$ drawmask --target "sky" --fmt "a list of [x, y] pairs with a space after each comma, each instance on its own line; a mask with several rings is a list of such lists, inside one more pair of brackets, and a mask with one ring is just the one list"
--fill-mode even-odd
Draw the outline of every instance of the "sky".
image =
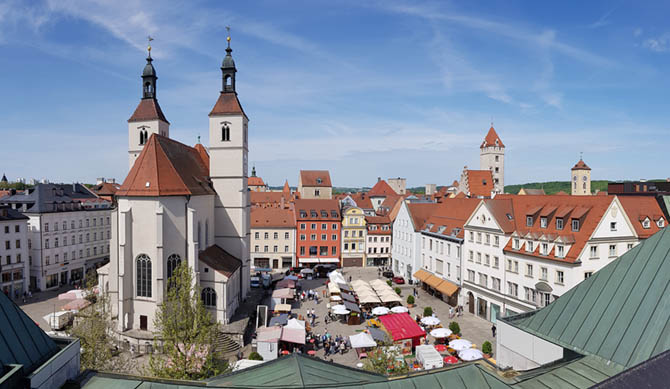
[[570, 179], [570, 169], [582, 153], [594, 179], [670, 178], [665, 157], [670, 146], [668, 112], [670, 29], [667, 22], [670, 2], [598, 1], [531, 2], [516, 0], [486, 1], [304, 0], [232, 1], [0, 0], [0, 171], [10, 178], [47, 178], [53, 182], [93, 182], [97, 176], [123, 180], [127, 173], [127, 121], [139, 102], [148, 35], [154, 37], [152, 55], [158, 76], [157, 95], [174, 139], [193, 146], [200, 135], [207, 146], [208, 116], [221, 88], [220, 64], [225, 54], [226, 25], [231, 27], [233, 55], [237, 68], [237, 94], [249, 119], [249, 162], [269, 185], [297, 184], [299, 169], [329, 169], [335, 186], [373, 186], [378, 177], [405, 177], [409, 187], [430, 183], [447, 184], [459, 178], [464, 166], [479, 170], [479, 147], [492, 122], [506, 147], [505, 184]]

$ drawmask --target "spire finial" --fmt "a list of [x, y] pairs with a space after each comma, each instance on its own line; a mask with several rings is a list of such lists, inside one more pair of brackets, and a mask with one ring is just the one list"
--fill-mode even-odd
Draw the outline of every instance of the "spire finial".
[[151, 41], [155, 40], [149, 35], [147, 36], [148, 44], [147, 49], [148, 53], [148, 57], [151, 58], [151, 49], [152, 49], [151, 45]]
[[199, 134], [197, 137], [197, 144], [200, 144], [201, 140], [201, 136]]
[[580, 151], [580, 160], [583, 160], [583, 152]]
[[230, 34], [230, 26], [227, 26], [225, 27], [227, 31], [227, 38], [226, 38], [228, 46], [226, 47], [230, 48], [230, 43], [231, 39]]

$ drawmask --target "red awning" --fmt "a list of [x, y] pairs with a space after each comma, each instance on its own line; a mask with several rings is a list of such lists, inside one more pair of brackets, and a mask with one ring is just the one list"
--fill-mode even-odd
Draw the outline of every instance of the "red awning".
[[388, 333], [390, 333], [394, 341], [409, 339], [413, 339], [426, 336], [426, 332], [414, 321], [408, 313], [397, 314], [380, 316], [379, 319]]
[[287, 342], [299, 344], [305, 344], [306, 333], [305, 329], [291, 328], [283, 327], [281, 337], [280, 339]]

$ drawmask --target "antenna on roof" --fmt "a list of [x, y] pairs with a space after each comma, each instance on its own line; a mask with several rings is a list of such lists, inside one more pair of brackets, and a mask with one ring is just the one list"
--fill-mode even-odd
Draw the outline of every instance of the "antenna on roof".
[[583, 160], [583, 152], [580, 151], [580, 160]]

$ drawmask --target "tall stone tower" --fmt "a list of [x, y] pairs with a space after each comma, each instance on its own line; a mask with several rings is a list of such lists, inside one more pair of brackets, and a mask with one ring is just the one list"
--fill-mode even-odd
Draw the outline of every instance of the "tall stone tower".
[[129, 170], [133, 166], [136, 159], [140, 154], [150, 135], [154, 133], [169, 137], [169, 123], [165, 117], [158, 103], [156, 96], [156, 85], [157, 79], [156, 72], [152, 64], [151, 51], [151, 46], [148, 46], [148, 54], [147, 61], [142, 74], [142, 98], [135, 111], [128, 121], [128, 138]]
[[228, 47], [221, 67], [222, 75], [222, 89], [219, 97], [209, 116], [209, 130], [210, 176], [217, 195], [215, 202], [215, 243], [242, 261], [241, 276], [242, 276], [241, 291], [242, 299], [248, 294], [250, 286], [250, 206], [247, 182], [248, 176], [248, 119], [239, 102], [235, 88], [236, 67], [231, 54], [230, 37], [228, 37]]
[[572, 181], [572, 186], [571, 195], [591, 195], [591, 168], [585, 164], [581, 157], [576, 165], [571, 169]]
[[505, 146], [496, 132], [492, 125], [480, 147], [480, 170], [491, 170], [494, 184], [494, 191], [497, 193], [504, 193], [504, 168]]

